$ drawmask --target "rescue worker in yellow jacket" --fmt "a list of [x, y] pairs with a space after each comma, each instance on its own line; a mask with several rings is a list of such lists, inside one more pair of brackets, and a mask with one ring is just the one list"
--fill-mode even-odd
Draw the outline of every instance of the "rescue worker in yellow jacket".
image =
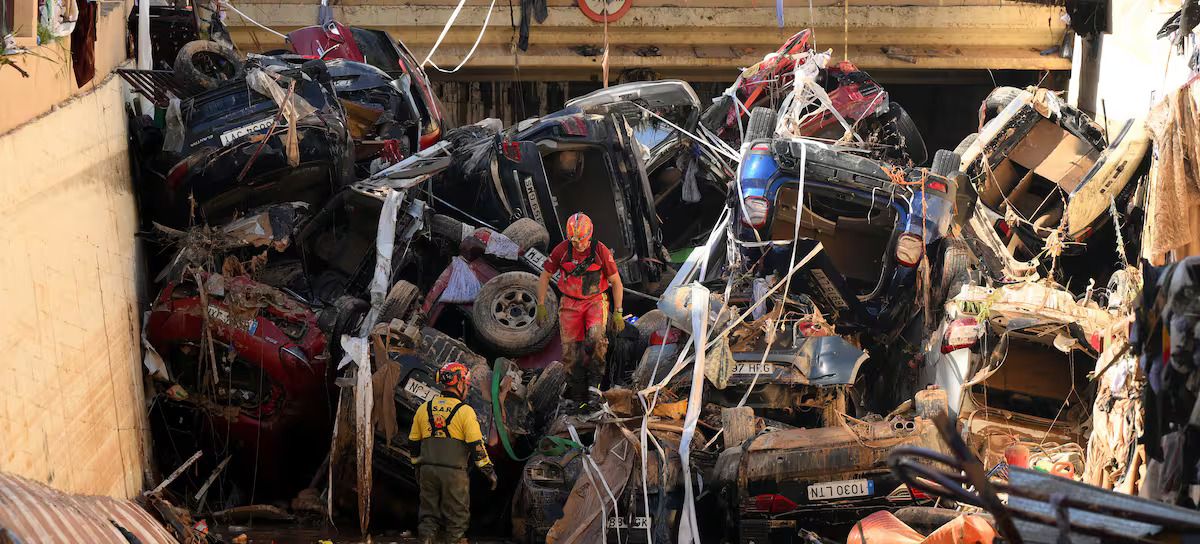
[[440, 395], [420, 405], [414, 416], [409, 438], [413, 442], [419, 442], [420, 450], [418, 459], [419, 511], [418, 533], [422, 544], [433, 543], [460, 543], [468, 527], [470, 514], [468, 463], [472, 462], [490, 481], [492, 490], [496, 489], [497, 477], [485, 447], [476, 414], [465, 401], [470, 382], [469, 370], [462, 363], [450, 362], [441, 367], [436, 377], [443, 390]]

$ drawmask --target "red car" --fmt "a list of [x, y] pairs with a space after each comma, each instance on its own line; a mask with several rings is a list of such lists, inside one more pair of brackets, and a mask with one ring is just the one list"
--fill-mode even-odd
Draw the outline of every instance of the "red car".
[[331, 22], [323, 26], [317, 25], [301, 28], [288, 34], [288, 41], [294, 53], [313, 58], [330, 59], [342, 59], [369, 64], [384, 71], [398, 81], [408, 75], [409, 95], [413, 97], [421, 117], [419, 150], [427, 148], [437, 142], [443, 134], [444, 121], [440, 103], [433, 92], [428, 78], [420, 64], [402, 42], [394, 39], [384, 31], [345, 26], [336, 22]]
[[[334, 370], [327, 347], [326, 333], [318, 326], [318, 315], [283, 292], [245, 277], [201, 276], [209, 291], [206, 313], [197, 284], [190, 280], [168, 283], [152, 306], [145, 333], [150, 344], [170, 365], [170, 383], [186, 390], [187, 398], [169, 394], [159, 399], [162, 422], [152, 413], [152, 424], [179, 429], [166, 435], [173, 445], [176, 438], [195, 440], [211, 465], [232, 454], [233, 458], [226, 469], [236, 482], [258, 482], [242, 493], [256, 493], [255, 499], [291, 497], [305, 485], [327, 452], [336, 398], [333, 388]], [[212, 359], [203, 337], [206, 318], [211, 330]], [[186, 459], [194, 450], [180, 451]], [[161, 443], [157, 450], [172, 450]]]
[[[905, 165], [909, 162], [918, 166], [927, 160], [927, 151], [919, 131], [903, 107], [891, 100], [886, 90], [851, 62], [843, 61], [822, 70], [824, 86], [834, 110], [855, 128], [860, 137], [881, 144], [878, 158]], [[743, 71], [735, 85], [737, 98], [743, 106], [736, 106], [730, 96], [722, 96], [702, 116], [704, 125], [726, 140], [740, 139], [739, 122], [746, 131], [751, 123], [744, 117], [755, 108], [778, 104], [792, 90], [797, 62], [808, 62], [801, 54], [814, 52], [811, 30], [805, 29], [792, 36], [776, 52]], [[841, 138], [845, 130], [833, 112], [826, 110], [803, 123], [794, 136], [834, 140]]]

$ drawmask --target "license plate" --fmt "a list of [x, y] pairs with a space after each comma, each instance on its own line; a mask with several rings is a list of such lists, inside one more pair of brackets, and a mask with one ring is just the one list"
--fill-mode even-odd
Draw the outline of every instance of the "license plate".
[[410, 394], [415, 398], [424, 401], [428, 401], [437, 396], [437, 392], [432, 388], [421, 382], [413, 379], [409, 379], [404, 386], [404, 390]]
[[808, 500], [813, 501], [852, 497], [868, 496], [873, 494], [873, 481], [866, 479], [851, 480], [828, 482], [813, 484], [807, 487]]
[[736, 374], [746, 374], [750, 375], [757, 374], [770, 374], [774, 372], [774, 364], [769, 362], [742, 362], [740, 363], [735, 363], [733, 373]]
[[[539, 251], [535, 248], [530, 248], [523, 254], [523, 258], [527, 264], [539, 273], [544, 269], [544, 265], [548, 258], [547, 256]], [[561, 278], [561, 271], [556, 271], [552, 277], [555, 283]]]

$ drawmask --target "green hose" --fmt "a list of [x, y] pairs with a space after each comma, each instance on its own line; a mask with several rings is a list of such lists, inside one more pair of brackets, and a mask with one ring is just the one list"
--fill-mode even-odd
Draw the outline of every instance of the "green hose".
[[543, 436], [538, 441], [538, 449], [523, 457], [518, 456], [511, 445], [509, 434], [505, 425], [500, 402], [499, 388], [502, 374], [501, 369], [501, 360], [497, 359], [493, 367], [493, 374], [491, 388], [492, 405], [495, 424], [502, 444], [508, 456], [514, 461], [523, 462], [538, 453], [549, 456], [557, 456], [561, 455], [570, 449], [583, 449], [582, 445], [570, 440], [555, 436]]

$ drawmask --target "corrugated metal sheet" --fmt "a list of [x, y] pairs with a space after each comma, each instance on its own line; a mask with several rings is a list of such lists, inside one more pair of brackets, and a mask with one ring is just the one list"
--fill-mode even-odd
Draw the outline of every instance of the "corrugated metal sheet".
[[179, 544], [154, 518], [132, 501], [99, 496], [83, 496], [66, 494], [39, 483], [13, 475], [0, 473], [0, 529], [17, 542], [45, 544], [128, 544], [128, 540], [116, 526], [129, 532], [144, 544]]

